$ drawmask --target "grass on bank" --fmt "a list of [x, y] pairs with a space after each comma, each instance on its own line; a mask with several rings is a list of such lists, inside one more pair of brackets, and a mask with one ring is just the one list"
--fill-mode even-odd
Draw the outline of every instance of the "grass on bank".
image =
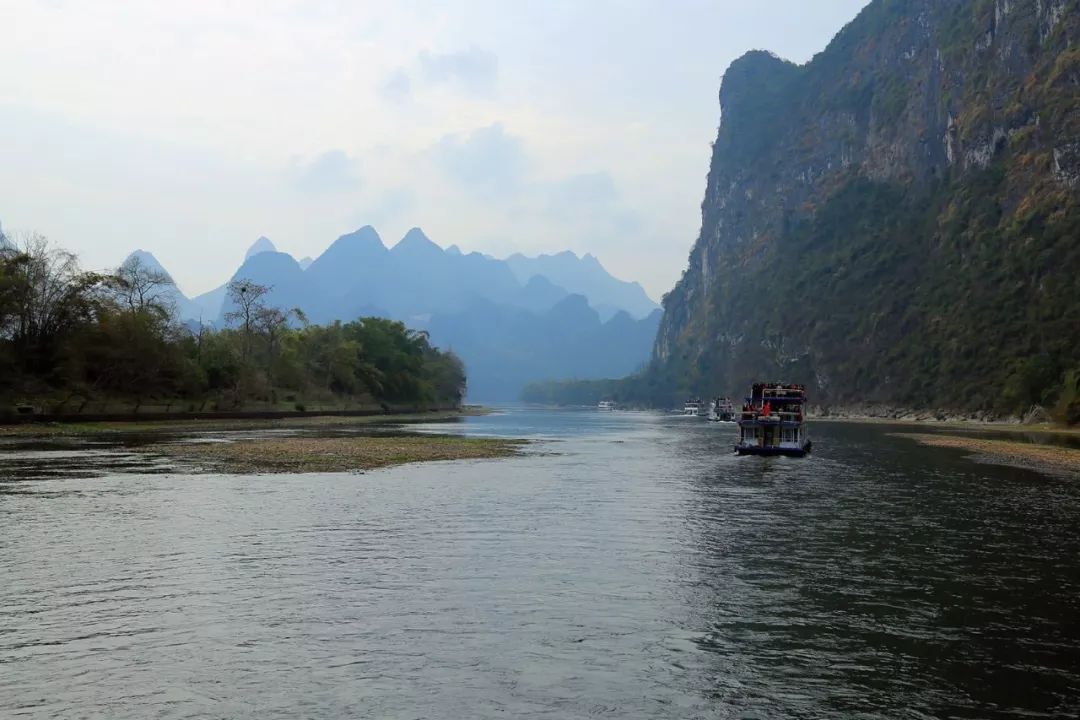
[[519, 454], [525, 442], [520, 440], [447, 436], [366, 437], [305, 437], [265, 438], [219, 443], [205, 443], [163, 444], [144, 447], [140, 451], [172, 458], [207, 472], [219, 471], [240, 474], [338, 472], [360, 471], [408, 463], [452, 460], [505, 458]]

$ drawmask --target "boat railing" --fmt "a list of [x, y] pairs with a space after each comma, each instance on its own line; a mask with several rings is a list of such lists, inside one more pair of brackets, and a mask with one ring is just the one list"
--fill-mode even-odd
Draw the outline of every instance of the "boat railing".
[[800, 411], [773, 411], [768, 415], [763, 414], [759, 408], [748, 410], [742, 410], [739, 414], [741, 420], [759, 420], [789, 422], [802, 422], [804, 418], [804, 414]]

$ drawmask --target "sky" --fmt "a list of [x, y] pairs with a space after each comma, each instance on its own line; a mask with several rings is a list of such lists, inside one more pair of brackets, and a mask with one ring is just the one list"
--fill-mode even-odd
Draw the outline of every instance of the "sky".
[[337, 237], [371, 223], [389, 247], [416, 225], [438, 244], [505, 257], [513, 253], [592, 252], [615, 276], [639, 281], [656, 300], [678, 280], [698, 231], [710, 151], [720, 117], [717, 95], [724, 68], [749, 49], [766, 49], [798, 63], [809, 61], [868, 0], [456, 0], [428, 1], [229, 0], [173, 2], [140, 0], [0, 0], [0, 221], [5, 231], [35, 231], [78, 253], [87, 269], [112, 268], [136, 247], [153, 252], [189, 296], [225, 283], [261, 234], [295, 257], [316, 256]]

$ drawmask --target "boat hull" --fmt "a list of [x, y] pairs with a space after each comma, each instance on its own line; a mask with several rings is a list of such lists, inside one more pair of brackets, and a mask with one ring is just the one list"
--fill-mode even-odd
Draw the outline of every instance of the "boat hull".
[[739, 455], [772, 456], [804, 457], [811, 452], [812, 447], [812, 443], [808, 443], [801, 447], [754, 446], [735, 446], [735, 452]]

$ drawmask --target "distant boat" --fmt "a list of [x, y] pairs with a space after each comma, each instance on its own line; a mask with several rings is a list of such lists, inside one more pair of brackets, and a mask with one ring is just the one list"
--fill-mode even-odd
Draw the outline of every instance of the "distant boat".
[[701, 407], [702, 403], [700, 399], [690, 399], [685, 403], [682, 416], [687, 417], [696, 417], [701, 415]]
[[802, 457], [811, 451], [812, 445], [808, 437], [805, 421], [806, 394], [804, 385], [778, 383], [755, 383], [752, 387], [752, 395], [747, 399], [739, 416], [739, 438], [734, 450], [740, 455], [777, 455]]
[[614, 411], [616, 407], [614, 402], [609, 400], [601, 400], [597, 406], [597, 410], [602, 411]]
[[713, 422], [734, 424], [737, 420], [735, 406], [730, 398], [725, 397], [723, 398], [716, 398], [712, 403], [709, 410], [708, 419]]

